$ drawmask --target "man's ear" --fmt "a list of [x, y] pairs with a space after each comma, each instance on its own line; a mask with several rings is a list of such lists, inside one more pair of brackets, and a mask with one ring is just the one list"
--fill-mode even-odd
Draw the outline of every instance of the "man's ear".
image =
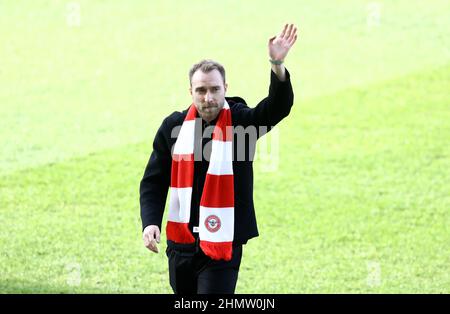
[[228, 88], [228, 84], [226, 82], [224, 85], [224, 90], [226, 94]]
[[189, 90], [190, 95], [192, 96], [192, 87], [190, 87]]

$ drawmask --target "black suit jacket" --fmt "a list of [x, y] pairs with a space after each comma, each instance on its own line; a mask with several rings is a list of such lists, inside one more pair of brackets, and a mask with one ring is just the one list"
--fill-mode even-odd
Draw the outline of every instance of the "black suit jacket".
[[[249, 135], [244, 143], [235, 133], [233, 141], [233, 169], [234, 179], [235, 213], [234, 244], [245, 244], [248, 239], [258, 236], [258, 232], [253, 199], [253, 158], [256, 139], [265, 134], [264, 129], [269, 130], [288, 115], [293, 104], [293, 92], [289, 72], [286, 71], [286, 80], [281, 82], [271, 70], [271, 81], [268, 95], [255, 108], [249, 108], [244, 100], [238, 97], [225, 97], [230, 106], [233, 126], [248, 131], [252, 128], [257, 131], [256, 137]], [[161, 230], [161, 224], [171, 177], [171, 152], [177, 136], [187, 113], [187, 109], [181, 112], [174, 112], [163, 121], [157, 133], [153, 143], [153, 151], [150, 157], [140, 184], [140, 201], [142, 225], [143, 229], [149, 225], [157, 225]], [[190, 230], [199, 225], [199, 206], [207, 170], [210, 151], [211, 132], [206, 132], [209, 136], [195, 139], [195, 160], [190, 222]], [[209, 124], [200, 119], [203, 131], [210, 125], [215, 125], [215, 120]], [[172, 134], [174, 128], [179, 131]], [[197, 233], [192, 234], [197, 237]], [[201, 156], [200, 160], [196, 157]]]

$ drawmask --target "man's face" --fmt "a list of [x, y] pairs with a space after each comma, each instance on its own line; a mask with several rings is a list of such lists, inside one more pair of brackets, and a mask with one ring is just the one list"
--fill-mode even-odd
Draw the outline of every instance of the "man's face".
[[223, 107], [225, 99], [225, 93], [227, 89], [227, 84], [224, 84], [222, 76], [218, 70], [213, 70], [207, 73], [202, 72], [201, 70], [197, 70], [193, 75], [191, 81], [190, 93], [191, 93], [193, 102], [196, 107], [199, 114], [204, 120], [210, 122], [216, 118]]

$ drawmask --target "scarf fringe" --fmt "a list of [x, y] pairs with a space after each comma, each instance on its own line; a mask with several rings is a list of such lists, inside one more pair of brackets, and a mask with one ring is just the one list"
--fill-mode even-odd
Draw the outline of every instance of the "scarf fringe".
[[231, 260], [232, 256], [232, 242], [217, 242], [219, 243], [205, 241], [201, 240], [200, 242], [200, 246], [205, 255], [209, 256], [214, 260], [223, 260], [227, 261]]

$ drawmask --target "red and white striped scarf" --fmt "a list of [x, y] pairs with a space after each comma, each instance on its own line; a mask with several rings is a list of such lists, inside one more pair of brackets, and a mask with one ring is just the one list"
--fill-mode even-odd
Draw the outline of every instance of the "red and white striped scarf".
[[[211, 156], [200, 203], [199, 224], [199, 231], [200, 247], [205, 254], [215, 260], [231, 260], [232, 254], [232, 244], [234, 236], [234, 180], [232, 164], [232, 127], [231, 112], [228, 104], [225, 100], [224, 105], [218, 116], [217, 122], [213, 130]], [[194, 243], [195, 240], [189, 229], [194, 171], [194, 147], [195, 119], [197, 115], [197, 108], [192, 104], [183, 123], [173, 151], [172, 158], [169, 210], [166, 231], [168, 240], [178, 243]]]

